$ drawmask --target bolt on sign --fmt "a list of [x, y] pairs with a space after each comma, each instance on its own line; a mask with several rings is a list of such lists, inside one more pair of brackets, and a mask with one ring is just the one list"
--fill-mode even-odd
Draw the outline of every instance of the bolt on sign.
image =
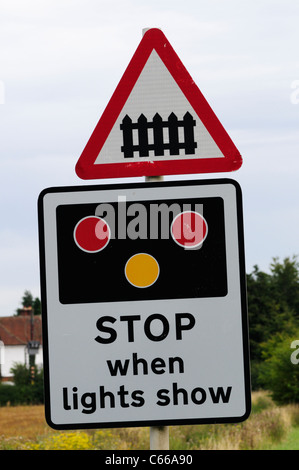
[[235, 181], [228, 179], [214, 180], [126, 184], [53, 188], [43, 190], [38, 201], [41, 280], [43, 319], [46, 417], [49, 425], [57, 429], [168, 425], [176, 424], [238, 422], [247, 418], [250, 410], [249, 364], [241, 189]]
[[154, 28], [148, 30], [143, 37], [106, 108], [85, 147], [76, 165], [76, 174], [83, 179], [167, 175], [231, 171], [237, 170], [242, 164], [241, 155], [165, 36], [161, 30]]

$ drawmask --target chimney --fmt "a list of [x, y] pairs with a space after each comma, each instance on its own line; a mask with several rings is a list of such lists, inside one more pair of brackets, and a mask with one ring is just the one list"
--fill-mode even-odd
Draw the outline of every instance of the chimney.
[[32, 306], [27, 306], [29, 307], [22, 307], [24, 308], [20, 309], [20, 313], [19, 314], [23, 316], [31, 316], [32, 312]]

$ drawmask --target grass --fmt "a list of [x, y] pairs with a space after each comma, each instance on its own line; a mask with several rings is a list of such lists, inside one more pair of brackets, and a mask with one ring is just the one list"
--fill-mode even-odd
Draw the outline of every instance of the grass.
[[[273, 450], [290, 449], [299, 449], [299, 405], [290, 405], [282, 407], [275, 406], [270, 397], [264, 392], [253, 393], [253, 400], [252, 413], [248, 420], [239, 424], [172, 426], [169, 430], [171, 450], [240, 450], [269, 449]], [[0, 408], [0, 450], [90, 450], [94, 449], [113, 450], [149, 450], [149, 428], [129, 428], [76, 431], [56, 431], [49, 428], [45, 421], [43, 406], [9, 406]]]
[[277, 445], [272, 447], [272, 450], [299, 450], [299, 427], [296, 427], [290, 431], [286, 437], [282, 442]]

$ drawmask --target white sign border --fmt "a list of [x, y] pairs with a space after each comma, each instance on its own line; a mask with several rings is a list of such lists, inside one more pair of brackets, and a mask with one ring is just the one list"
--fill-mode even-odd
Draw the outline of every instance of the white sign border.
[[[208, 180], [177, 181], [142, 183], [80, 186], [48, 188], [41, 192], [38, 203], [40, 256], [41, 289], [43, 324], [44, 366], [45, 380], [45, 411], [48, 424], [55, 429], [77, 429], [123, 427], [173, 425], [178, 424], [199, 424], [241, 422], [248, 418], [250, 412], [251, 400], [249, 362], [249, 349], [246, 289], [246, 278], [244, 252], [242, 197], [240, 185], [231, 179], [206, 179]], [[233, 281], [234, 287], [228, 285], [228, 290], [233, 288], [240, 290], [241, 313], [244, 374], [245, 406], [246, 410], [242, 416], [211, 418], [164, 419], [141, 421], [98, 422], [66, 423], [60, 424], [54, 423], [52, 418], [50, 385], [51, 379], [49, 351], [48, 311], [49, 303], [47, 286], [49, 274], [57, 262], [56, 256], [53, 256], [53, 242], [53, 230], [56, 230], [56, 224], [52, 225], [52, 229], [48, 230], [54, 220], [48, 222], [48, 227], [45, 227], [44, 213], [53, 203], [53, 194], [58, 193], [59, 204], [61, 204], [60, 195], [64, 194], [64, 204], [68, 199], [70, 204], [84, 203], [84, 192], [101, 191], [102, 202], [108, 202], [112, 200], [111, 195], [114, 190], [115, 199], [126, 191], [134, 189], [132, 193], [137, 201], [147, 199], [147, 193], [151, 195], [149, 199], [163, 199], [159, 196], [153, 197], [151, 188], [157, 188], [163, 192], [163, 188], [176, 187], [176, 197], [187, 197], [194, 198], [193, 186], [201, 186], [201, 191], [206, 186], [210, 195], [211, 186], [219, 186], [228, 185], [236, 191], [236, 206], [232, 212], [237, 213], [237, 231], [239, 260], [233, 259], [233, 263], [237, 262], [239, 267], [238, 278]], [[51, 290], [55, 289], [58, 297], [58, 288], [56, 280], [54, 280]], [[47, 274], [47, 267], [49, 261], [54, 264]], [[227, 253], [227, 262], [230, 263], [230, 253]], [[52, 249], [44, 248], [50, 244]], [[53, 208], [58, 205], [55, 201]], [[92, 202], [89, 195], [88, 202]], [[97, 197], [94, 202], [99, 202]], [[237, 280], [238, 287], [234, 284]], [[199, 197], [205, 197], [203, 193]], [[231, 223], [228, 219], [225, 223]], [[218, 195], [216, 190], [215, 197]]]

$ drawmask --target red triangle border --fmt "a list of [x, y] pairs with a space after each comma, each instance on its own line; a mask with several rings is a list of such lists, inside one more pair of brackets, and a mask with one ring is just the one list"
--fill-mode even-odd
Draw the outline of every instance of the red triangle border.
[[[224, 128], [184, 66], [162, 31], [154, 28], [148, 30], [143, 37], [108, 104], [95, 128], [78, 161], [75, 168], [76, 174], [82, 179], [94, 179], [128, 177], [208, 173], [227, 172], [234, 171], [240, 168], [242, 164], [242, 157]], [[124, 106], [150, 55], [154, 49], [190, 103], [224, 156], [220, 158], [202, 158], [165, 160], [94, 164], [119, 115]]]

